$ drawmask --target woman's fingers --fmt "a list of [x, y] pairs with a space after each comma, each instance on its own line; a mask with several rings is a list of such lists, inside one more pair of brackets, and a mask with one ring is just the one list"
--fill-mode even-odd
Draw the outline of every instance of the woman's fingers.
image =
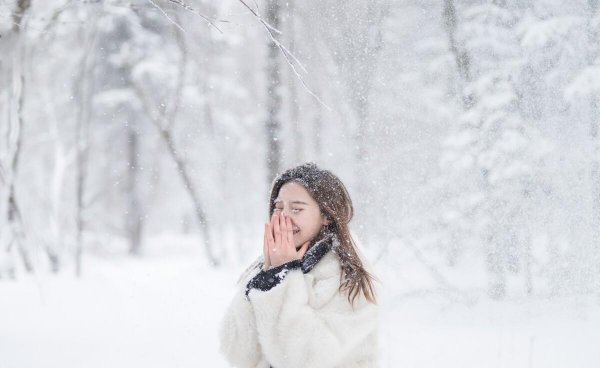
[[266, 230], [267, 243], [268, 249], [270, 249], [274, 246], [274, 242], [273, 229], [272, 224], [267, 224], [267, 232]]
[[284, 213], [282, 211], [280, 214], [280, 222], [281, 238], [281, 242], [282, 248], [287, 250], [288, 247], [289, 249], [288, 238], [288, 232], [287, 219]]
[[282, 213], [281, 218], [282, 230], [281, 228], [282, 236], [282, 245], [286, 250], [288, 254], [292, 255], [296, 253], [296, 249], [294, 245], [293, 234], [293, 230], [290, 217]]
[[284, 213], [282, 212], [281, 211], [279, 221], [280, 219], [280, 228], [282, 235], [282, 242], [283, 240], [287, 241], [287, 226], [285, 218], [286, 217]]
[[307, 251], [310, 243], [310, 241], [305, 242], [297, 251], [295, 246], [292, 221], [290, 217], [282, 213], [274, 213], [271, 218], [271, 222], [265, 226], [265, 237], [266, 251], [268, 255], [270, 267], [276, 267], [296, 259], [302, 259]]
[[280, 220], [280, 216], [279, 214], [275, 214], [273, 233], [274, 233], [274, 239], [275, 245], [274, 243], [275, 248], [280, 248], [281, 244], [281, 233]]
[[285, 220], [287, 228], [287, 232], [286, 233], [288, 244], [295, 249], [294, 236], [293, 232], [293, 228], [291, 220], [292, 219], [288, 216], [286, 216]]

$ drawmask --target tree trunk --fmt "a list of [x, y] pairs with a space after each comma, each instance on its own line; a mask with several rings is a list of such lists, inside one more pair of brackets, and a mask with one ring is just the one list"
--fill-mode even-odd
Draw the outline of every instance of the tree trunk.
[[21, 36], [25, 23], [24, 18], [30, 6], [30, 0], [19, 0], [12, 17], [13, 25], [10, 33], [4, 36], [3, 45], [5, 55], [10, 55], [5, 70], [7, 78], [8, 94], [8, 101], [7, 106], [8, 110], [7, 153], [8, 160], [3, 175], [5, 184], [7, 188], [6, 205], [0, 207], [6, 209], [6, 221], [9, 234], [4, 238], [8, 243], [2, 246], [9, 253], [13, 245], [21, 257], [26, 271], [33, 272], [33, 266], [25, 246], [25, 233], [16, 193], [15, 185], [19, 164], [22, 143], [23, 119], [23, 109], [25, 98], [25, 77], [22, 69], [24, 65], [23, 60], [25, 46], [24, 40]]
[[143, 87], [133, 84], [133, 88], [144, 105], [145, 109], [159, 133], [166, 146], [168, 151], [176, 165], [179, 174], [183, 182], [185, 189], [190, 196], [201, 231], [202, 240], [208, 261], [214, 266], [221, 264], [215, 255], [211, 245], [208, 220], [203, 208], [200, 198], [199, 191], [194, 184], [187, 167], [183, 159], [178, 153], [171, 131], [173, 123], [176, 117], [178, 104], [180, 100], [184, 84], [185, 75], [185, 71], [187, 64], [187, 54], [184, 39], [180, 29], [176, 29], [175, 32], [177, 42], [181, 52], [181, 58], [177, 83], [171, 99], [168, 105], [164, 109], [160, 109], [155, 113], [156, 109], [145, 93]]
[[459, 45], [456, 39], [457, 21], [456, 9], [454, 4], [454, 0], [445, 0], [444, 3], [443, 15], [444, 25], [447, 31], [450, 50], [454, 58], [460, 79], [461, 86], [459, 87], [464, 108], [467, 110], [472, 106], [473, 102], [472, 96], [464, 94], [464, 84], [465, 84], [471, 81], [471, 62], [468, 54], [462, 45]]
[[[592, 92], [590, 99], [590, 137], [594, 154], [591, 160], [591, 166], [590, 170], [592, 190], [592, 219], [591, 223], [592, 233], [592, 244], [589, 245], [590, 252], [588, 261], [592, 262], [590, 273], [595, 278], [593, 282], [596, 289], [600, 294], [600, 190], [600, 151], [599, 129], [600, 109], [600, 94], [597, 92]], [[595, 46], [588, 54], [587, 59], [588, 65], [593, 65], [598, 54], [598, 48], [596, 40], [598, 35], [594, 30], [592, 22], [597, 15], [599, 4], [598, 0], [588, 0], [588, 23], [587, 27], [588, 31], [587, 35], [589, 44]]]
[[532, 266], [533, 264], [533, 258], [532, 247], [531, 236], [527, 236], [524, 240], [524, 253], [523, 257], [524, 263], [525, 285], [525, 291], [527, 296], [532, 296], [534, 291], [533, 274]]
[[[457, 41], [456, 34], [458, 27], [458, 19], [454, 0], [445, 0], [442, 17], [448, 38], [448, 43], [450, 51], [455, 61], [457, 69], [460, 98], [462, 103], [463, 111], [466, 112], [472, 108], [475, 102], [473, 96], [465, 93], [465, 86], [472, 81], [473, 77], [471, 69], [471, 60], [469, 55], [464, 46]], [[491, 217], [491, 222], [485, 231], [485, 242], [483, 249], [488, 276], [488, 294], [495, 299], [500, 299], [504, 297], [506, 293], [506, 285], [504, 255], [503, 243], [499, 236], [498, 223], [494, 222], [494, 216], [489, 209], [486, 215]], [[487, 207], [494, 208], [493, 203], [495, 200], [492, 195], [492, 187], [489, 181], [489, 173], [484, 167], [478, 172], [481, 176], [482, 188], [480, 189], [484, 192], [488, 202], [493, 204]]]
[[219, 262], [214, 255], [211, 245], [208, 222], [202, 206], [198, 192], [194, 186], [183, 159], [178, 154], [172, 136], [169, 130], [162, 130], [161, 135], [168, 148], [168, 150], [177, 166], [177, 169], [182, 179], [187, 192], [190, 196], [200, 226], [207, 257], [210, 263], [215, 266], [219, 266]]
[[127, 205], [126, 226], [129, 243], [129, 253], [133, 255], [139, 255], [141, 250], [142, 211], [141, 210], [141, 198], [139, 188], [139, 165], [138, 158], [140, 154], [139, 143], [140, 137], [135, 114], [132, 111], [127, 129], [128, 142], [128, 164], [127, 171], [128, 175], [127, 192], [127, 196], [128, 200]]
[[[266, 125], [267, 149], [267, 181], [269, 186], [281, 169], [281, 160], [280, 119], [279, 115], [281, 108], [281, 99], [280, 90], [281, 86], [279, 56], [279, 48], [271, 39], [268, 46], [267, 67], [267, 113], [268, 113]], [[269, 0], [267, 3], [267, 12], [266, 21], [273, 27], [278, 29], [280, 24], [280, 7], [279, 0]]]
[[76, 205], [75, 224], [76, 222], [75, 237], [76, 241], [75, 248], [75, 268], [76, 276], [80, 277], [82, 273], [83, 239], [83, 232], [85, 225], [85, 221], [83, 214], [86, 205], [84, 201], [87, 174], [89, 151], [89, 128], [91, 117], [93, 86], [93, 72], [94, 58], [93, 53], [96, 35], [96, 27], [97, 19], [95, 16], [92, 22], [86, 22], [84, 33], [84, 50], [81, 58], [79, 79], [77, 85], [78, 90], [76, 95], [80, 98], [77, 111], [76, 132]]
[[370, 101], [376, 70], [378, 56], [383, 44], [382, 28], [388, 12], [388, 7], [381, 2], [370, 1], [366, 5], [366, 22], [363, 26], [361, 34], [357, 35], [357, 41], [348, 41], [353, 52], [351, 59], [346, 61], [351, 63], [350, 86], [350, 96], [356, 115], [358, 126], [354, 136], [356, 166], [355, 171], [355, 184], [357, 196], [357, 217], [364, 219], [359, 227], [366, 226], [373, 229], [363, 233], [365, 244], [384, 244], [385, 231], [381, 230], [379, 221], [373, 221], [377, 216], [377, 212], [374, 208], [373, 188], [369, 173], [373, 172], [372, 167], [372, 155], [369, 149], [369, 143], [375, 138], [374, 133], [376, 128], [371, 120]]
[[[293, 139], [294, 147], [293, 158], [296, 163], [301, 163], [303, 159], [303, 133], [299, 119], [300, 115], [297, 88], [297, 80], [296, 76], [291, 68], [288, 68], [289, 82], [289, 100], [290, 116], [293, 132]], [[292, 54], [295, 54], [295, 40], [296, 36], [295, 27], [295, 1], [290, 1], [288, 8], [287, 26], [289, 38], [289, 49]]]

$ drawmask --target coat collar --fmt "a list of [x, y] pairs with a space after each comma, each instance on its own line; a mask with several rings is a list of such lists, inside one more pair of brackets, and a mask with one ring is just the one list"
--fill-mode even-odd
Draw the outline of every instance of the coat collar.
[[334, 243], [337, 238], [334, 234], [327, 234], [308, 249], [304, 256], [302, 260], [302, 266], [301, 266], [303, 273], [307, 273], [311, 271], [332, 248]]
[[339, 246], [339, 238], [334, 234], [328, 234], [318, 241], [307, 251], [302, 260], [302, 270], [305, 274], [309, 272], [318, 278], [325, 278], [338, 273], [341, 272], [338, 258], [333, 249]]

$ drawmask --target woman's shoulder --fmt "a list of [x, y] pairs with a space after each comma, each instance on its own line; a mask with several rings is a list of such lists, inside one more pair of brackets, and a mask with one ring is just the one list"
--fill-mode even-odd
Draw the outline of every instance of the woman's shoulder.
[[339, 277], [341, 273], [341, 264], [339, 258], [333, 249], [330, 249], [314, 267], [310, 273], [317, 279], [327, 279], [333, 277]]

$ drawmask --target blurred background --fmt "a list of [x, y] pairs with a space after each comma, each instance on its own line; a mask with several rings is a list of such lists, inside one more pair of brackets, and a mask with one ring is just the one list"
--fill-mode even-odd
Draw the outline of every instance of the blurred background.
[[227, 366], [218, 351], [218, 322], [233, 293], [238, 275], [262, 252], [262, 233], [271, 181], [283, 170], [310, 160], [338, 175], [350, 190], [355, 208], [352, 231], [381, 282], [381, 367], [600, 367], [600, 179], [600, 2], [596, 0], [487, 0], [329, 0], [311, 1], [255, 0], [0, 0], [0, 357], [2, 367], [170, 367]]

